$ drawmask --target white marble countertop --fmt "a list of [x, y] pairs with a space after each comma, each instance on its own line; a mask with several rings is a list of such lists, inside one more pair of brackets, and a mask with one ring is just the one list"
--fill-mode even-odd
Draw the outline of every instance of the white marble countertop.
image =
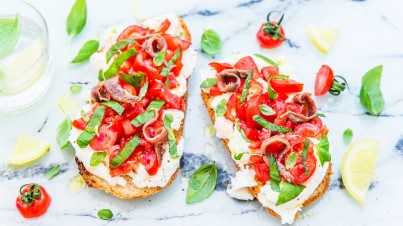
[[[69, 42], [65, 30], [65, 20], [74, 1], [30, 0], [44, 14], [49, 26], [51, 53], [54, 65], [54, 83], [49, 92], [41, 102], [27, 112], [9, 116], [0, 116], [0, 151], [3, 156], [0, 161], [0, 225], [205, 225], [281, 225], [281, 221], [267, 214], [257, 201], [243, 202], [232, 199], [224, 191], [224, 185], [235, 171], [232, 163], [218, 139], [205, 137], [204, 130], [206, 125], [211, 124], [199, 94], [200, 75], [197, 71], [206, 67], [209, 61], [223, 59], [238, 53], [262, 53], [270, 57], [285, 57], [295, 69], [295, 74], [309, 92], [313, 90], [315, 74], [322, 64], [330, 64], [336, 73], [344, 76], [349, 82], [350, 90], [337, 97], [325, 96], [317, 99], [317, 106], [327, 117], [323, 119], [330, 130], [334, 171], [330, 189], [317, 203], [303, 210], [300, 219], [293, 225], [400, 225], [403, 220], [403, 197], [401, 189], [403, 185], [403, 91], [402, 87], [403, 39], [403, 3], [398, 0], [389, 1], [373, 0], [336, 0], [332, 1], [310, 0], [234, 0], [230, 1], [206, 0], [130, 0], [112, 1], [88, 0], [88, 15], [87, 24], [83, 32]], [[87, 92], [98, 78], [88, 63], [73, 65], [69, 63], [84, 42], [97, 36], [107, 27], [170, 12], [181, 15], [189, 27], [195, 47], [200, 54], [196, 70], [189, 82], [189, 103], [185, 127], [185, 151], [181, 174], [168, 189], [150, 198], [128, 201], [115, 198], [101, 191], [88, 188], [77, 194], [70, 194], [67, 190], [68, 181], [78, 173], [71, 151], [60, 150], [56, 142], [56, 128], [64, 116], [56, 109], [56, 100], [69, 90], [70, 83], [83, 83]], [[354, 131], [354, 142], [366, 138], [381, 140], [381, 147], [376, 174], [364, 206], [360, 205], [347, 194], [341, 182], [340, 161], [347, 148], [342, 141], [342, 132], [349, 127]], [[36, 220], [24, 220], [15, 209], [15, 199], [21, 184], [35, 182], [44, 185], [54, 199], [46, 215]], [[185, 205], [187, 179], [196, 167], [208, 161], [216, 161], [220, 170], [218, 187], [211, 197], [199, 204]], [[6, 165], [5, 158], [21, 132], [52, 142], [51, 151], [38, 162], [23, 168], [11, 168]], [[368, 115], [360, 104], [358, 98], [362, 75], [371, 68], [380, 64], [384, 65], [382, 89], [386, 103], [384, 112], [378, 117]], [[288, 39], [281, 47], [270, 51], [261, 49], [255, 40], [255, 34], [269, 11], [278, 10], [285, 12], [284, 26]], [[327, 56], [319, 52], [313, 45], [306, 30], [309, 24], [340, 27], [340, 38]], [[200, 36], [204, 29], [215, 29], [224, 40], [222, 53], [212, 58], [200, 52]], [[45, 169], [56, 164], [61, 165], [62, 173], [48, 182], [44, 175]], [[108, 207], [116, 214], [112, 221], [101, 220], [96, 216], [97, 210]]]

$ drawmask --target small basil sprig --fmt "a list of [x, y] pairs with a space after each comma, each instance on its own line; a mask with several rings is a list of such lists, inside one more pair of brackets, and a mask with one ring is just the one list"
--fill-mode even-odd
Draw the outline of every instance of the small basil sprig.
[[222, 116], [226, 113], [227, 109], [227, 103], [226, 99], [222, 99], [218, 105], [216, 107], [215, 112], [217, 116]]
[[132, 57], [137, 55], [137, 51], [134, 49], [129, 49], [124, 52], [123, 52], [116, 58], [105, 72], [104, 72], [102, 77], [98, 79], [102, 79], [100, 81], [111, 78], [116, 74], [117, 74], [119, 69], [123, 64], [125, 62]]
[[291, 132], [292, 130], [288, 128], [280, 126], [277, 125], [267, 121], [262, 116], [258, 115], [254, 115], [253, 118], [256, 122], [265, 128], [271, 131], [279, 133], [284, 133]]
[[271, 154], [269, 159], [270, 177], [270, 185], [272, 190], [278, 192], [280, 192], [280, 187], [279, 185], [281, 181], [281, 177], [279, 172], [276, 160], [274, 156], [272, 155]]
[[273, 66], [278, 68], [278, 64], [272, 60], [261, 54], [253, 54], [256, 56], [260, 58], [269, 64]]
[[167, 51], [163, 50], [159, 52], [153, 57], [153, 62], [155, 66], [159, 67], [160, 66], [164, 63], [166, 54], [166, 52]]
[[249, 72], [249, 73], [245, 81], [241, 96], [240, 103], [241, 104], [246, 100], [250, 85], [250, 84], [252, 77], [253, 73], [253, 69], [252, 68]]
[[79, 136], [77, 139], [77, 143], [80, 148], [84, 148], [88, 146], [89, 142], [95, 137], [96, 133], [96, 131], [100, 125], [102, 121], [105, 111], [105, 106], [101, 106], [97, 108], [96, 109], [93, 114], [85, 129]]
[[322, 113], [317, 113], [317, 116], [320, 117], [325, 117], [327, 116]]
[[136, 136], [134, 136], [123, 148], [117, 155], [110, 160], [110, 165], [112, 169], [116, 169], [117, 168], [127, 160], [137, 147], [140, 143], [140, 138]]
[[125, 108], [117, 102], [115, 101], [109, 100], [111, 101], [108, 101], [102, 102], [102, 104], [111, 108], [117, 113], [120, 115], [124, 112]]
[[330, 147], [327, 135], [325, 135], [321, 138], [320, 142], [316, 145], [317, 151], [317, 155], [319, 156], [319, 160], [320, 160], [322, 166], [323, 166], [325, 162], [330, 162], [331, 160], [331, 156], [329, 151], [329, 147]]
[[80, 84], [74, 84], [70, 86], [70, 90], [73, 95], [74, 95], [78, 94], [82, 89], [84, 87]]
[[68, 139], [70, 135], [70, 132], [72, 128], [72, 123], [71, 119], [67, 116], [59, 125], [57, 129], [57, 135], [56, 139], [58, 144], [61, 149], [65, 148], [69, 143]]
[[287, 157], [286, 162], [286, 169], [288, 170], [294, 167], [296, 164], [298, 160], [298, 154], [295, 152], [291, 152], [291, 154]]
[[107, 209], [102, 209], [100, 210], [99, 210], [97, 214], [99, 218], [106, 220], [108, 220], [112, 218], [113, 218], [113, 214], [111, 210]]
[[140, 90], [138, 97], [139, 97], [139, 101], [143, 99], [144, 98], [146, 93], [147, 93], [148, 89], [149, 81], [148, 83], [148, 78], [146, 75], [146, 78], [144, 79], [146, 79]]
[[201, 39], [201, 47], [204, 52], [210, 55], [214, 55], [220, 52], [222, 48], [221, 38], [217, 32], [211, 29], [208, 29], [203, 32]]
[[282, 184], [282, 185], [278, 199], [276, 203], [276, 206], [283, 204], [295, 198], [304, 190], [305, 186], [301, 185], [295, 185], [284, 181]]
[[90, 165], [92, 166], [96, 166], [98, 165], [105, 159], [106, 155], [106, 151], [101, 151], [103, 152], [94, 152], [91, 157], [90, 161]]
[[236, 121], [236, 127], [239, 132], [244, 139], [248, 142], [250, 143], [254, 143], [255, 142], [251, 140], [247, 138], [247, 137], [244, 131], [239, 124], [239, 122], [237, 118]]
[[46, 170], [45, 174], [47, 179], [49, 180], [51, 179], [59, 174], [61, 170], [60, 171], [60, 166], [58, 165], [51, 167], [47, 169]]
[[248, 152], [244, 152], [240, 153], [234, 154], [234, 159], [239, 161], [240, 160], [241, 160], [244, 154]]
[[77, 0], [71, 9], [66, 22], [67, 34], [71, 37], [80, 33], [84, 27], [86, 23], [87, 15], [87, 10], [86, 1], [84, 0]]
[[134, 87], [134, 88], [138, 88], [141, 82], [143, 81], [144, 75], [142, 72], [136, 72], [135, 75], [131, 75], [122, 73], [118, 73], [121, 78], [127, 83]]
[[206, 89], [211, 87], [217, 84], [216, 78], [209, 78], [205, 79], [200, 85], [200, 88], [206, 88]]
[[195, 171], [190, 180], [188, 186], [186, 194], [186, 203], [189, 204], [199, 202], [209, 197], [215, 189], [218, 177], [218, 173], [215, 161], [213, 164], [209, 164], [202, 166]]
[[360, 92], [360, 101], [363, 106], [373, 115], [379, 115], [383, 111], [384, 107], [384, 100], [382, 92], [380, 89], [380, 85], [383, 67], [384, 66], [380, 65], [373, 68], [366, 73], [362, 78], [362, 84]]
[[83, 45], [76, 56], [71, 62], [72, 63], [76, 63], [83, 62], [87, 60], [98, 50], [99, 46], [99, 42], [96, 40], [89, 40]]
[[174, 119], [173, 118], [172, 114], [166, 114], [164, 117], [163, 121], [164, 125], [167, 130], [168, 134], [168, 143], [170, 156], [173, 158], [175, 158], [179, 157], [179, 155], [177, 149], [177, 145], [175, 135], [172, 128], [171, 129], [171, 125]]
[[106, 63], [109, 63], [110, 59], [124, 48], [130, 44], [134, 43], [138, 43], [133, 39], [131, 38], [127, 38], [129, 39], [122, 40], [112, 45], [108, 51], [107, 50], [106, 57]]
[[271, 107], [265, 104], [261, 104], [263, 105], [259, 105], [259, 109], [263, 115], [268, 116], [275, 115], [276, 113]]
[[18, 13], [14, 19], [0, 19], [0, 59], [1, 59], [11, 54], [14, 50], [18, 41], [20, 34], [20, 26], [18, 17]]
[[349, 128], [345, 130], [343, 134], [343, 139], [345, 144], [349, 144], [352, 140], [353, 136], [353, 131]]
[[302, 163], [305, 169], [305, 171], [304, 175], [307, 176], [309, 172], [309, 169], [305, 163], [307, 158], [308, 149], [309, 149], [310, 140], [307, 138], [305, 138], [305, 140], [302, 153]]
[[166, 67], [163, 68], [160, 74], [165, 77], [168, 76], [169, 73], [175, 65], [176, 62], [179, 58], [182, 52], [182, 49], [179, 49], [174, 55], [168, 62], [166, 66]]

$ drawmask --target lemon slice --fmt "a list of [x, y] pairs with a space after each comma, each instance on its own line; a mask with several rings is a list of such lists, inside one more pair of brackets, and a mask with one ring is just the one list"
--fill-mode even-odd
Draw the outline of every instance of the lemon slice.
[[309, 34], [313, 42], [318, 49], [324, 53], [328, 53], [329, 50], [333, 45], [337, 39], [339, 35], [339, 29], [337, 28], [332, 28], [320, 27], [312, 25], [308, 27]]
[[12, 151], [9, 155], [7, 159], [7, 163], [11, 165], [19, 166], [24, 165], [37, 160], [47, 153], [47, 152], [50, 148], [50, 144], [46, 142], [38, 140], [37, 139], [23, 134], [18, 139]]
[[81, 175], [79, 174], [70, 179], [70, 180], [68, 184], [68, 191], [71, 193], [75, 194], [81, 191], [82, 191], [85, 186], [85, 181]]
[[342, 179], [348, 193], [357, 201], [361, 204], [364, 204], [368, 189], [375, 173], [377, 159], [379, 151], [380, 142], [375, 140], [364, 140], [359, 142], [351, 144], [346, 152], [343, 157], [341, 167]]

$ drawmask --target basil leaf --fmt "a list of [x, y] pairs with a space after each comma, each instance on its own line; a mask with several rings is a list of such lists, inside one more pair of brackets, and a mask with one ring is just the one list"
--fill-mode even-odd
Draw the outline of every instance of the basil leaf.
[[86, 1], [84, 0], [76, 0], [75, 4], [72, 7], [67, 19], [66, 23], [67, 33], [70, 37], [79, 34], [85, 26], [87, 17], [87, 10]]
[[298, 196], [303, 190], [306, 187], [302, 185], [295, 185], [284, 181], [281, 189], [280, 194], [276, 203], [276, 206], [280, 205], [292, 200]]
[[271, 86], [270, 81], [270, 80], [267, 82], [268, 86], [268, 93], [270, 100], [274, 101], [273, 100], [277, 97], [277, 94]]
[[262, 117], [259, 115], [254, 115], [253, 118], [256, 122], [265, 128], [271, 131], [279, 133], [284, 133], [291, 132], [292, 130], [288, 128], [276, 125], [276, 124], [271, 123], [267, 121]]
[[91, 41], [87, 41], [81, 48], [76, 56], [71, 62], [72, 63], [77, 63], [82, 62], [87, 60], [98, 50], [99, 46], [99, 42], [96, 40], [89, 40]]
[[317, 113], [317, 116], [320, 117], [327, 117], [322, 113]]
[[238, 118], [236, 121], [236, 127], [241, 135], [246, 141], [250, 143], [254, 143], [252, 140], [248, 139], [244, 131], [240, 126], [238, 122]]
[[162, 108], [165, 103], [163, 100], [155, 99], [157, 100], [152, 101], [147, 108], [147, 110], [149, 110], [154, 109], [158, 111]]
[[70, 132], [72, 128], [72, 122], [70, 118], [68, 117], [66, 117], [59, 125], [57, 129], [57, 135], [56, 139], [58, 144], [61, 149], [65, 148], [69, 142], [68, 139], [70, 135]]
[[241, 104], [246, 100], [250, 85], [251, 79], [253, 74], [253, 70], [252, 68], [249, 72], [249, 73], [245, 81], [241, 96], [240, 103]]
[[182, 49], [179, 49], [172, 58], [168, 61], [167, 66], [163, 68], [160, 74], [163, 76], [167, 77], [169, 73], [175, 65], [176, 62], [179, 58], [182, 52]]
[[59, 165], [58, 165], [47, 169], [45, 173], [47, 179], [49, 180], [56, 176], [60, 173], [60, 169]]
[[164, 86], [168, 88], [169, 90], [170, 88], [170, 79], [171, 78], [167, 77], [164, 83]]
[[199, 202], [207, 198], [211, 195], [215, 188], [217, 183], [218, 173], [215, 162], [213, 164], [209, 164], [202, 166], [195, 171], [191, 178], [189, 182], [188, 187], [186, 194], [186, 203], [189, 204]]
[[260, 110], [262, 114], [268, 116], [275, 115], [276, 113], [271, 107], [265, 104], [263, 104], [259, 106], [259, 110]]
[[80, 148], [84, 148], [88, 146], [89, 142], [94, 138], [96, 134], [95, 132], [101, 123], [104, 115], [105, 110], [105, 106], [99, 106], [94, 112], [84, 131], [81, 133], [77, 139], [77, 143]]
[[136, 149], [140, 142], [140, 138], [136, 136], [134, 136], [123, 148], [114, 158], [110, 160], [110, 165], [112, 169], [115, 169], [125, 162], [130, 156], [134, 151]]
[[123, 52], [116, 58], [105, 72], [104, 71], [103, 77], [104, 79], [108, 79], [113, 77], [118, 71], [122, 64], [132, 57], [137, 55], [137, 51], [134, 49], [128, 49], [127, 51]]
[[306, 138], [304, 143], [302, 155], [302, 163], [305, 169], [305, 173], [304, 174], [305, 176], [308, 175], [309, 171], [309, 169], [305, 163], [306, 161], [308, 150], [310, 142], [311, 141], [307, 138]]
[[82, 90], [83, 86], [80, 84], [74, 84], [70, 86], [70, 90], [72, 94], [76, 95], [77, 94]]
[[166, 52], [167, 51], [163, 50], [159, 52], [158, 53], [158, 54], [153, 57], [153, 61], [154, 65], [158, 67], [162, 65], [163, 64], [165, 60]]
[[362, 78], [362, 84], [360, 92], [360, 101], [363, 106], [373, 115], [379, 115], [383, 111], [384, 107], [384, 100], [382, 92], [380, 89], [380, 85], [383, 67], [384, 66], [380, 65], [373, 68], [366, 73]]
[[172, 68], [171, 69], [172, 66], [173, 65], [168, 63], [168, 66], [163, 68], [160, 74], [165, 77], [168, 76], [168, 75]]
[[227, 109], [227, 103], [226, 99], [222, 99], [218, 105], [217, 106], [215, 110], [217, 116], [222, 116], [226, 113]]
[[177, 150], [177, 145], [175, 135], [171, 127], [171, 125], [174, 119], [173, 118], [172, 114], [166, 114], [163, 119], [164, 125], [167, 130], [168, 134], [168, 143], [170, 155], [172, 158], [176, 158], [179, 157]]
[[151, 110], [146, 110], [146, 111], [140, 114], [130, 122], [136, 127], [139, 127], [144, 124], [150, 120], [155, 117], [155, 112]]
[[98, 80], [101, 81], [105, 80], [106, 78], [104, 76], [103, 71], [101, 68], [98, 72]]
[[276, 63], [272, 60], [268, 58], [263, 55], [259, 54], [254, 54], [254, 56], [256, 56], [260, 58], [269, 64], [273, 66], [278, 68], [278, 64]]
[[113, 218], [113, 214], [111, 210], [107, 209], [102, 209], [100, 210], [99, 210], [97, 214], [99, 218], [106, 220]]
[[124, 112], [125, 108], [117, 102], [115, 101], [109, 100], [111, 101], [101, 102], [102, 104], [111, 108], [117, 113], [120, 115]]
[[134, 87], [134, 88], [138, 88], [138, 87], [143, 80], [144, 76], [141, 72], [139, 75], [131, 75], [122, 73], [118, 73], [121, 78], [127, 83]]
[[90, 166], [97, 166], [99, 164], [105, 159], [106, 155], [106, 151], [102, 151], [104, 152], [94, 152], [91, 157], [90, 162]]
[[11, 54], [14, 50], [19, 39], [20, 33], [20, 26], [18, 17], [18, 13], [14, 19], [0, 19], [0, 59], [1, 59]]
[[295, 152], [293, 152], [287, 157], [286, 162], [286, 169], [288, 170], [294, 167], [298, 160], [298, 154]]
[[203, 32], [201, 39], [201, 47], [204, 52], [210, 55], [214, 55], [220, 52], [222, 48], [222, 46], [221, 39], [219, 35], [216, 31], [209, 29]]
[[323, 166], [325, 162], [330, 162], [331, 160], [331, 156], [329, 152], [329, 147], [330, 147], [328, 139], [327, 134], [323, 136], [320, 141], [319, 144], [316, 145], [317, 151], [317, 155], [318, 155], [322, 166]]
[[239, 161], [240, 160], [241, 160], [244, 154], [248, 152], [244, 152], [240, 153], [234, 154], [234, 159]]
[[89, 121], [89, 117], [88, 116], [84, 110], [81, 110], [80, 113], [84, 121], [87, 122]]
[[146, 81], [145, 82], [141, 88], [139, 94], [139, 101], [143, 99], [144, 98], [146, 93], [147, 93], [148, 89], [148, 83], [149, 85], [148, 81], [148, 77], [146, 77]]
[[206, 88], [206, 89], [211, 87], [217, 84], [216, 78], [209, 78], [205, 79], [200, 85], [200, 88]]
[[343, 139], [345, 144], [349, 144], [352, 140], [353, 136], [353, 131], [349, 128], [345, 130], [343, 134]]
[[270, 155], [269, 163], [270, 173], [270, 185], [272, 190], [278, 192], [280, 192], [280, 187], [279, 185], [281, 181], [281, 177], [279, 172], [276, 160], [274, 156], [272, 155]]
[[106, 63], [109, 63], [110, 59], [120, 51], [127, 46], [132, 43], [137, 43], [134, 39], [130, 38], [123, 40], [116, 43], [112, 45], [108, 51], [107, 50], [106, 57]]

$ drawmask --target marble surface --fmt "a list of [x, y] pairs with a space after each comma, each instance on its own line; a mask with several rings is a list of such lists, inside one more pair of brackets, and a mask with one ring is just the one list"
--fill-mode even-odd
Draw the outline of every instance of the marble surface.
[[[65, 30], [65, 21], [73, 1], [30, 0], [44, 14], [49, 26], [51, 53], [55, 69], [53, 85], [44, 100], [26, 112], [9, 116], [0, 116], [0, 151], [3, 156], [0, 161], [0, 225], [205, 225], [282, 225], [280, 220], [268, 215], [256, 201], [243, 202], [232, 199], [224, 191], [224, 186], [235, 172], [234, 166], [217, 138], [205, 137], [204, 126], [211, 124], [199, 94], [200, 75], [197, 71], [207, 66], [208, 61], [224, 59], [233, 54], [244, 53], [262, 53], [272, 58], [285, 57], [294, 68], [294, 74], [305, 86], [308, 91], [313, 91], [315, 73], [323, 63], [331, 65], [336, 73], [344, 76], [349, 82], [350, 90], [337, 97], [325, 96], [317, 99], [317, 106], [327, 117], [323, 119], [330, 130], [334, 171], [330, 189], [317, 203], [303, 210], [300, 219], [293, 225], [399, 225], [403, 220], [403, 196], [401, 190], [403, 183], [403, 98], [401, 66], [403, 62], [403, 25], [402, 2], [398, 0], [389, 1], [373, 0], [336, 0], [332, 1], [310, 0], [225, 0], [169, 0], [129, 0], [113, 1], [88, 0], [88, 20], [84, 31], [69, 42]], [[86, 92], [96, 81], [96, 75], [88, 63], [73, 65], [69, 63], [83, 43], [95, 37], [109, 26], [128, 23], [151, 16], [172, 12], [181, 15], [189, 26], [195, 47], [200, 54], [196, 70], [189, 82], [189, 103], [185, 127], [185, 152], [180, 176], [168, 189], [150, 198], [128, 201], [118, 199], [97, 190], [86, 188], [78, 194], [70, 194], [67, 189], [68, 181], [78, 173], [74, 160], [72, 150], [59, 150], [55, 137], [57, 126], [64, 116], [56, 107], [56, 100], [69, 90], [69, 86], [74, 83], [82, 83]], [[341, 181], [340, 170], [341, 159], [347, 147], [342, 140], [342, 132], [349, 127], [354, 131], [354, 142], [365, 138], [381, 140], [381, 148], [375, 177], [364, 206], [359, 205], [347, 193]], [[25, 220], [17, 213], [14, 202], [21, 184], [35, 182], [45, 186], [53, 199], [50, 209], [43, 217], [35, 220]], [[185, 197], [188, 178], [198, 165], [216, 160], [220, 170], [218, 187], [210, 198], [198, 204], [185, 205]], [[51, 151], [38, 162], [23, 168], [11, 168], [6, 165], [5, 158], [15, 142], [21, 132], [52, 142]], [[362, 75], [371, 68], [380, 64], [384, 65], [382, 88], [386, 102], [385, 109], [379, 117], [369, 116], [360, 104], [358, 98]], [[274, 10], [285, 11], [284, 27], [288, 38], [286, 43], [279, 48], [271, 51], [261, 49], [255, 40], [255, 34], [268, 12]], [[339, 39], [328, 55], [321, 54], [313, 45], [307, 33], [308, 24], [339, 27], [341, 31]], [[213, 58], [200, 52], [200, 37], [204, 29], [215, 29], [223, 39], [223, 51]], [[57, 164], [61, 166], [62, 173], [48, 182], [44, 175], [45, 169]], [[116, 216], [110, 221], [101, 220], [95, 215], [101, 208], [110, 208]]]

